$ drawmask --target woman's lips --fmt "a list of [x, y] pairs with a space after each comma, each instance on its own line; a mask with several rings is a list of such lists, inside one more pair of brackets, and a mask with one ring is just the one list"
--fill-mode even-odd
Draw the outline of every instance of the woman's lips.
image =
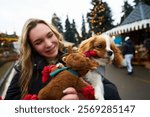
[[46, 50], [46, 53], [53, 53], [55, 50], [55, 46], [50, 49]]

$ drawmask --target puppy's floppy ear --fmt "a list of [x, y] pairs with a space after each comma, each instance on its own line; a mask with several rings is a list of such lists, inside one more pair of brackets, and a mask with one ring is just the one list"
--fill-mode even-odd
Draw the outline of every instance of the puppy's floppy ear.
[[79, 44], [78, 52], [84, 53], [85, 52], [90, 50], [94, 45], [94, 40], [95, 36], [92, 37], [87, 39], [81, 42], [80, 46]]
[[112, 42], [111, 45], [111, 49], [113, 50], [114, 54], [114, 61], [113, 61], [116, 66], [118, 67], [122, 67], [123, 65], [123, 56], [121, 50], [115, 45], [116, 44]]

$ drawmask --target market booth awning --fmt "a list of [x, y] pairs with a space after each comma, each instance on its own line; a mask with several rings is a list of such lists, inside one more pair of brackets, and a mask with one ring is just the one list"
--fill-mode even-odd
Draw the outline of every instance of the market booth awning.
[[[132, 63], [135, 64], [139, 65], [143, 65], [147, 66], [149, 63], [149, 69], [150, 67], [150, 55], [148, 54], [149, 52], [144, 46], [144, 41], [148, 39], [150, 36], [150, 6], [145, 4], [141, 2], [140, 2], [120, 25], [106, 32], [105, 33], [109, 35], [114, 37], [115, 44], [122, 45], [123, 40], [126, 35], [130, 36], [133, 41], [134, 41], [135, 47], [135, 54]], [[118, 41], [121, 40], [120, 42]]]
[[106, 32], [106, 34], [111, 35], [119, 35], [120, 34], [129, 32], [134, 31], [141, 29], [143, 29], [150, 28], [150, 19], [146, 19], [146, 20], [137, 21], [129, 24], [123, 25], [121, 25]]
[[15, 38], [9, 37], [5, 38], [7, 37], [3, 38], [0, 37], [0, 41], [5, 41], [10, 42], [14, 42], [18, 41], [18, 38], [17, 38], [13, 37]]
[[17, 33], [15, 33], [11, 35], [9, 35], [5, 33], [0, 33], [0, 41], [13, 42], [19, 41], [18, 40], [19, 37], [15, 34]]
[[109, 35], [118, 35], [120, 34], [129, 32], [138, 30], [143, 29], [150, 28], [150, 6], [145, 4], [141, 2], [140, 2], [128, 16], [122, 23], [121, 25], [114, 28], [106, 32], [105, 33]]

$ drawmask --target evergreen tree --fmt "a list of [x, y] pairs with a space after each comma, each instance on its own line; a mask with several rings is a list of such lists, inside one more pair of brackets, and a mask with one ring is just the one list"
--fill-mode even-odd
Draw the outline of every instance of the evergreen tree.
[[90, 30], [89, 33], [100, 34], [112, 28], [113, 27], [112, 22], [113, 22], [111, 14], [111, 11], [106, 2], [104, 2], [101, 0], [92, 0], [91, 5], [92, 3], [93, 7], [89, 13], [87, 13], [87, 21], [89, 22], [89, 26]]
[[138, 4], [141, 0], [134, 0], [133, 2], [136, 4], [133, 6], [137, 6]]
[[76, 26], [74, 19], [73, 18], [72, 27], [72, 31], [73, 29], [74, 36], [76, 40], [75, 41], [75, 46], [79, 46], [77, 45], [81, 42], [82, 38], [78, 32]]
[[105, 9], [104, 20], [103, 21], [104, 23], [103, 24], [105, 27], [103, 31], [104, 32], [114, 27], [113, 22], [114, 20], [112, 18], [111, 10], [107, 3], [105, 2], [104, 1]]
[[132, 6], [127, 2], [129, 1], [125, 1], [123, 6], [122, 9], [123, 16], [121, 18], [121, 24], [127, 16], [132, 12], [133, 8], [133, 6]]
[[71, 32], [72, 27], [71, 29], [71, 24], [69, 20], [68, 15], [67, 18], [65, 22], [65, 30], [64, 37], [66, 41], [71, 42], [72, 40], [71, 41], [72, 35], [72, 30]]
[[142, 0], [145, 4], [150, 5], [150, 0]]
[[135, 4], [136, 7], [140, 1], [141, 2], [142, 2], [148, 5], [150, 5], [150, 0], [135, 0], [133, 1]]
[[63, 28], [60, 18], [54, 13], [51, 20], [53, 25], [54, 25], [61, 34], [63, 34]]
[[81, 40], [81, 38], [76, 28], [76, 25], [74, 19], [73, 20], [71, 24], [67, 15], [67, 18], [65, 22], [65, 31], [64, 36], [66, 41], [74, 43], [76, 46], [79, 44], [79, 40]]
[[76, 25], [74, 19], [73, 20], [71, 26], [72, 30], [71, 28], [71, 36], [72, 34], [71, 43], [72, 41], [75, 45], [79, 45], [78, 44], [77, 32]]
[[82, 37], [80, 41], [79, 39], [79, 43], [82, 43], [80, 42], [88, 38], [87, 35], [88, 37], [86, 30], [85, 22], [84, 17], [83, 15], [82, 18], [82, 24], [81, 33]]

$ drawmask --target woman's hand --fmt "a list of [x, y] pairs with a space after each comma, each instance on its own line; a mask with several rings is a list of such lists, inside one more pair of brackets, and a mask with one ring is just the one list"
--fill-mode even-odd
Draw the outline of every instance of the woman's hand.
[[70, 87], [66, 89], [62, 92], [67, 95], [64, 96], [64, 98], [63, 96], [61, 100], [79, 100], [79, 97], [76, 90], [72, 87]]
[[[87, 100], [83, 95], [82, 93], [78, 93], [73, 87], [69, 87], [67, 88], [62, 92], [67, 95], [65, 95], [65, 96], [60, 99], [62, 100]], [[86, 82], [81, 78], [80, 78], [82, 81], [88, 85], [90, 84]]]

